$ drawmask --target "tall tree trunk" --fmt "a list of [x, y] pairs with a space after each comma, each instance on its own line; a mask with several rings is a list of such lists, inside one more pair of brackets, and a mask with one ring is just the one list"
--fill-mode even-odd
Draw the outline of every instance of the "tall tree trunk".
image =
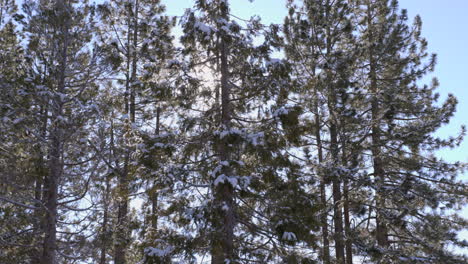
[[[43, 233], [42, 223], [43, 215], [43, 210], [41, 202], [42, 198], [43, 186], [43, 180], [44, 174], [43, 176], [42, 168], [44, 165], [43, 161], [41, 161], [39, 174], [36, 176], [35, 185], [34, 197], [37, 202], [35, 204], [36, 210], [35, 208], [34, 217], [33, 228], [34, 238], [33, 242], [35, 245]], [[31, 250], [31, 254], [30, 258], [33, 263], [40, 263], [41, 259], [41, 251], [35, 247]]]
[[117, 227], [116, 232], [118, 232], [116, 239], [115, 245], [114, 260], [115, 264], [126, 264], [126, 252], [128, 241], [127, 219], [128, 205], [128, 190], [127, 171], [128, 170], [124, 169], [125, 171], [119, 175], [119, 192], [120, 200], [118, 204]]
[[108, 236], [107, 238], [108, 231], [109, 205], [110, 199], [109, 194], [111, 190], [110, 189], [110, 178], [107, 174], [106, 177], [106, 184], [104, 198], [104, 209], [102, 226], [101, 243], [100, 264], [106, 264], [107, 253], [108, 243]]
[[[341, 181], [338, 175], [333, 175], [332, 185], [332, 189], [334, 206], [334, 228], [335, 232], [334, 236], [336, 256], [338, 264], [345, 264], [344, 244], [344, 240], [342, 206]], [[339, 164], [338, 155], [337, 127], [333, 120], [330, 126], [330, 138], [332, 158], [335, 164]]]
[[44, 180], [44, 194], [45, 214], [44, 229], [45, 235], [43, 243], [43, 252], [41, 260], [41, 264], [55, 264], [57, 260], [56, 258], [57, 248], [57, 220], [58, 188], [59, 182], [63, 172], [63, 165], [61, 160], [63, 144], [63, 129], [60, 123], [60, 118], [63, 113], [63, 102], [61, 96], [65, 91], [65, 82], [68, 59], [67, 55], [68, 51], [68, 43], [69, 15], [66, 10], [66, 5], [64, 0], [56, 0], [56, 6], [60, 18], [65, 21], [61, 21], [60, 29], [62, 40], [59, 44], [60, 55], [59, 60], [60, 66], [57, 78], [57, 93], [52, 97], [51, 114], [52, 125], [49, 137], [49, 150], [48, 173]]
[[[335, 254], [338, 264], [345, 264], [344, 244], [344, 240], [342, 206], [341, 180], [337, 175], [333, 175], [332, 186], [334, 217], [333, 215], [334, 225]], [[330, 146], [331, 156], [334, 164], [339, 164], [338, 128], [336, 113], [336, 103], [337, 105], [336, 91], [332, 84], [333, 80], [333, 76], [328, 68], [327, 71], [328, 99], [330, 126], [329, 130], [330, 132]], [[330, 24], [326, 30], [327, 37], [326, 38], [326, 55], [327, 59], [330, 59], [332, 55], [332, 40]], [[326, 15], [327, 19], [330, 19], [331, 2], [327, 1], [326, 6]]]
[[[42, 264], [52, 264], [56, 263], [56, 251], [57, 247], [56, 242], [56, 230], [57, 210], [58, 188], [58, 182], [62, 172], [60, 157], [61, 149], [61, 141], [60, 128], [54, 127], [49, 138], [51, 138], [48, 167], [49, 165], [49, 172], [44, 181], [44, 199], [46, 212], [45, 213], [45, 221], [44, 227], [45, 235], [43, 243], [43, 253], [41, 261]], [[52, 119], [56, 121], [61, 111], [57, 109], [53, 109]], [[58, 124], [55, 124], [56, 127]]]
[[[36, 244], [37, 238], [42, 237], [43, 231], [43, 223], [44, 211], [41, 203], [42, 199], [44, 178], [46, 174], [45, 170], [47, 166], [44, 156], [43, 149], [42, 151], [41, 147], [39, 143], [36, 152], [37, 150], [36, 175], [34, 191], [35, 206], [36, 208], [34, 212], [33, 232], [35, 235], [34, 244]], [[41, 133], [40, 134], [42, 138], [46, 138], [47, 133], [48, 111], [48, 105], [44, 105], [46, 106], [41, 107], [42, 123]], [[32, 263], [41, 263], [41, 253], [39, 249], [35, 247], [31, 252], [31, 257]]]
[[[151, 225], [155, 232], [157, 230], [158, 222], [158, 194], [156, 186], [153, 186], [153, 188], [150, 199], [151, 199], [152, 206], [151, 219]], [[157, 106], [156, 113], [156, 128], [155, 133], [158, 137], [160, 134], [160, 116], [161, 108]]]
[[[371, 149], [373, 161], [373, 168], [376, 185], [376, 239], [379, 246], [384, 247], [388, 247], [388, 231], [385, 222], [385, 218], [382, 212], [385, 206], [385, 200], [383, 192], [382, 194], [382, 189], [385, 179], [385, 175], [381, 155], [381, 133], [379, 124], [380, 114], [378, 95], [376, 63], [374, 55], [373, 47], [369, 47], [369, 68], [370, 90], [373, 96], [371, 104], [372, 122], [372, 145]], [[374, 43], [372, 12], [373, 7], [371, 2], [367, 2], [367, 14], [368, 32], [369, 43]]]
[[[322, 251], [323, 256], [322, 256], [324, 264], [330, 264], [330, 252], [328, 234], [328, 213], [326, 191], [325, 175], [321, 175], [320, 186], [320, 200], [323, 207], [320, 218], [322, 231], [323, 253]], [[323, 162], [323, 152], [321, 136], [320, 125], [321, 122], [319, 114], [318, 97], [317, 87], [314, 87], [315, 99], [314, 103], [315, 113], [315, 134], [317, 142], [318, 154], [318, 159], [320, 164], [324, 163]]]
[[131, 123], [135, 123], [136, 120], [135, 115], [136, 94], [137, 70], [138, 56], [137, 52], [138, 38], [138, 26], [139, 20], [138, 22], [139, 10], [139, 0], [135, 0], [134, 20], [133, 23], [134, 28], [133, 29], [133, 41], [131, 51], [132, 49], [132, 53], [131, 55], [133, 60], [132, 63], [132, 71], [130, 87], [130, 113]]
[[[345, 239], [346, 264], [352, 264], [353, 262], [352, 242], [351, 233], [350, 219], [349, 204], [349, 181], [346, 176], [343, 181], [343, 191], [344, 209], [344, 220], [345, 234], [346, 240]], [[346, 150], [347, 145], [346, 144], [347, 137], [346, 136], [345, 124], [343, 121], [342, 125], [343, 129], [342, 152], [343, 157], [342, 160], [343, 166], [348, 167], [348, 162]]]
[[344, 220], [346, 240], [345, 242], [346, 258], [346, 263], [348, 264], [352, 264], [353, 262], [352, 242], [351, 235], [350, 215], [349, 208], [349, 184], [347, 179], [345, 179], [343, 184], [344, 186], [344, 192], [343, 190], [344, 198]]
[[[136, 120], [135, 99], [136, 92], [135, 91], [135, 85], [138, 59], [137, 58], [138, 24], [138, 14], [139, 4], [138, 0], [136, 0], [133, 12], [130, 5], [128, 24], [129, 28], [128, 32], [127, 59], [127, 69], [126, 92], [127, 99], [125, 107], [126, 113], [129, 114], [131, 124], [135, 124]], [[129, 181], [129, 174], [130, 158], [132, 150], [129, 150], [126, 156], [123, 172], [120, 173], [120, 178], [119, 182], [121, 199], [119, 202], [118, 215], [118, 225], [122, 230], [119, 241], [117, 241], [115, 249], [115, 264], [126, 264], [126, 253], [128, 244], [129, 234], [127, 229], [128, 219]], [[130, 29], [133, 22], [133, 33]], [[132, 13], [134, 17], [130, 17]]]
[[[234, 212], [235, 208], [234, 197], [234, 188], [229, 182], [223, 182], [214, 187], [215, 204], [216, 216], [214, 220], [215, 232], [212, 242], [212, 264], [224, 264], [226, 259], [233, 260], [234, 256], [234, 237], [235, 217]], [[230, 91], [229, 83], [228, 56], [228, 48], [222, 35], [220, 39], [221, 85], [221, 122], [224, 130], [229, 130], [231, 126]], [[231, 153], [224, 141], [220, 144], [219, 153], [219, 157], [220, 161], [229, 161], [231, 157]], [[232, 175], [231, 169], [223, 165], [222, 173], [228, 177]], [[228, 19], [227, 14], [223, 14], [223, 18]]]

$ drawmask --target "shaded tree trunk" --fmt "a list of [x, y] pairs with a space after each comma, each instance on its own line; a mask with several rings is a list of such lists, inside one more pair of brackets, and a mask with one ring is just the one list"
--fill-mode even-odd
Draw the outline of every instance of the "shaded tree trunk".
[[69, 17], [64, 0], [56, 0], [56, 6], [60, 18], [64, 19], [61, 23], [58, 29], [63, 39], [59, 42], [59, 62], [60, 66], [57, 78], [57, 94], [53, 95], [51, 106], [51, 117], [52, 123], [49, 138], [49, 150], [48, 173], [44, 180], [44, 196], [45, 214], [44, 229], [45, 235], [43, 243], [43, 252], [41, 260], [41, 264], [52, 264], [56, 263], [57, 245], [57, 216], [58, 194], [59, 182], [63, 172], [63, 165], [61, 160], [63, 147], [63, 135], [62, 126], [60, 119], [63, 113], [63, 104], [61, 96], [65, 91], [65, 83], [67, 64]]
[[[47, 165], [45, 160], [43, 151], [41, 148], [40, 143], [36, 149], [37, 161], [35, 166], [36, 171], [34, 187], [34, 192], [35, 206], [36, 208], [34, 212], [33, 231], [35, 235], [34, 244], [39, 240], [38, 238], [42, 237], [43, 232], [43, 228], [44, 210], [41, 202], [43, 199], [42, 195], [44, 192], [43, 187], [44, 181], [44, 177], [46, 177], [46, 171]], [[48, 111], [48, 105], [41, 107], [42, 123], [41, 133], [40, 134], [42, 138], [46, 138], [47, 133]], [[31, 254], [30, 258], [33, 263], [41, 263], [41, 253], [39, 249], [35, 247], [31, 250]]]
[[[157, 190], [154, 185], [151, 195], [150, 199], [151, 199], [152, 210], [151, 215], [151, 224], [152, 228], [156, 231], [158, 226], [158, 194]], [[158, 137], [160, 134], [160, 116], [161, 108], [157, 106], [156, 113], [156, 126], [155, 133]]]
[[[338, 264], [345, 264], [344, 241], [342, 205], [341, 180], [338, 175], [332, 175], [332, 188], [334, 216], [333, 215], [334, 227], [335, 253]], [[333, 76], [329, 69], [327, 69], [328, 100], [330, 124], [329, 130], [330, 132], [330, 146], [331, 156], [334, 164], [339, 164], [338, 128], [336, 113], [335, 109], [337, 104], [336, 91], [332, 84], [333, 80]], [[331, 29], [328, 25], [326, 29], [326, 55], [327, 59], [330, 59], [332, 54], [332, 42]], [[327, 1], [326, 17], [330, 19], [330, 11], [331, 5], [329, 1]]]
[[107, 233], [108, 235], [109, 215], [109, 207], [110, 199], [109, 194], [111, 190], [110, 189], [110, 178], [107, 174], [106, 177], [106, 185], [104, 197], [104, 210], [102, 227], [101, 246], [100, 260], [99, 264], [106, 264], [108, 245], [108, 240]]
[[[344, 243], [343, 220], [342, 207], [342, 203], [341, 182], [338, 175], [333, 175], [332, 185], [332, 189], [334, 206], [333, 205], [334, 213], [334, 218], [333, 216], [334, 224], [334, 229], [335, 233], [334, 235], [337, 263], [341, 264], [345, 264]], [[331, 123], [330, 128], [330, 138], [332, 157], [335, 163], [338, 164], [338, 154], [337, 129], [336, 124]]]
[[[326, 186], [324, 175], [322, 175], [320, 182], [320, 200], [323, 207], [320, 218], [321, 223], [322, 235], [323, 249], [322, 253], [323, 263], [328, 264], [330, 263], [330, 253], [328, 233], [328, 211], [327, 207]], [[315, 112], [315, 134], [317, 142], [318, 154], [318, 159], [320, 164], [324, 163], [323, 162], [323, 152], [321, 135], [320, 126], [320, 122], [321, 122], [319, 114], [318, 97], [317, 89], [315, 86], [314, 90], [315, 94], [315, 100], [314, 104]]]
[[[371, 104], [372, 122], [372, 145], [371, 149], [373, 162], [373, 167], [376, 186], [376, 239], [379, 246], [384, 247], [388, 247], [388, 232], [382, 212], [385, 206], [385, 200], [383, 192], [382, 194], [382, 189], [385, 179], [385, 175], [381, 158], [381, 133], [379, 124], [380, 117], [380, 113], [378, 97], [377, 76], [376, 63], [376, 59], [374, 58], [373, 47], [369, 47], [369, 67], [370, 91], [373, 96]], [[369, 31], [368, 37], [370, 43], [374, 43], [372, 13], [372, 3], [368, 2], [367, 11], [367, 20]]]
[[[345, 235], [346, 239], [345, 241], [346, 263], [349, 264], [353, 264], [352, 240], [351, 235], [350, 215], [349, 206], [349, 182], [348, 177], [345, 177], [343, 181], [343, 199], [344, 207], [343, 205], [344, 213], [344, 221]], [[347, 148], [345, 131], [343, 131], [343, 136], [344, 136], [342, 148], [342, 153], [343, 157], [342, 161], [344, 166], [346, 167], [350, 164], [348, 164], [346, 149]], [[344, 127], [345, 125], [343, 122], [342, 126]]]
[[[138, 0], [135, 0], [135, 4], [132, 18], [129, 14], [132, 14], [132, 10], [129, 10], [128, 29], [127, 62], [126, 98], [127, 97], [125, 108], [126, 112], [130, 117], [130, 121], [133, 125], [136, 121], [135, 100], [135, 85], [138, 59], [136, 50], [138, 42], [138, 14], [139, 4]], [[129, 177], [130, 155], [133, 150], [129, 150], [126, 156], [123, 173], [121, 173], [119, 183], [121, 193], [121, 201], [119, 201], [118, 218], [117, 223], [123, 232], [120, 235], [119, 241], [117, 241], [115, 249], [115, 264], [126, 264], [126, 251], [128, 244], [128, 234], [127, 225], [128, 219], [129, 181]], [[133, 33], [130, 27], [133, 22]]]
[[[212, 264], [224, 264], [226, 259], [233, 261], [234, 256], [234, 235], [235, 217], [234, 212], [235, 208], [234, 197], [234, 187], [229, 183], [223, 182], [214, 187], [215, 204], [216, 216], [214, 220], [215, 232], [212, 242]], [[230, 91], [229, 83], [228, 56], [228, 48], [222, 36], [220, 42], [221, 97], [221, 123], [224, 130], [229, 130], [231, 126]], [[230, 161], [231, 154], [226, 143], [222, 142], [219, 149], [219, 155], [220, 161]], [[223, 166], [222, 173], [228, 177], [233, 173], [230, 169]], [[224, 14], [223, 18], [227, 18], [227, 14]]]

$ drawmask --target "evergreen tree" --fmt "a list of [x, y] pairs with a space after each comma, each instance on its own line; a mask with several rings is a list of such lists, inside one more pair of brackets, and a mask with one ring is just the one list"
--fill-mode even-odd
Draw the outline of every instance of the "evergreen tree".
[[0, 0], [0, 263], [146, 263], [341, 263], [467, 263], [468, 259], [453, 249], [468, 247], [457, 235], [468, 223], [457, 211], [466, 205], [467, 185], [456, 177], [467, 165], [459, 162], [450, 163], [436, 157], [437, 150], [459, 146], [465, 133], [464, 126], [458, 135], [444, 139], [435, 136], [437, 129], [448, 123], [456, 109], [457, 99], [452, 95], [440, 103], [437, 78], [427, 86], [421, 82], [435, 67], [437, 57], [427, 52], [427, 42], [421, 35], [422, 22], [418, 16], [409, 24], [406, 10], [398, 8], [398, 0], [286, 0], [288, 14], [283, 25], [264, 25], [258, 15], [246, 20], [232, 13], [229, 0], [199, 0], [180, 17], [180, 47], [175, 46], [171, 33], [177, 18], [164, 15], [165, 7], [160, 0], [102, 1], [95, 7], [86, 0], [22, 1], [21, 11], [16, 7], [20, 1]]
[[[287, 104], [286, 95], [290, 86], [288, 74], [290, 68], [287, 62], [271, 58], [272, 49], [279, 47], [278, 26], [264, 27], [257, 18], [237, 22], [236, 16], [230, 15], [228, 1], [197, 1], [196, 10], [187, 12], [182, 21], [185, 34], [182, 39], [188, 59], [189, 68], [198, 69], [202, 76], [193, 74], [188, 81], [189, 91], [200, 97], [187, 112], [182, 127], [187, 127], [186, 142], [194, 142], [186, 146], [183, 155], [195, 159], [184, 162], [194, 164], [187, 168], [196, 187], [205, 186], [204, 190], [200, 191], [205, 202], [191, 203], [196, 216], [204, 215], [209, 222], [198, 219], [192, 219], [201, 226], [197, 238], [210, 245], [212, 263], [262, 261], [292, 261], [310, 258], [299, 255], [299, 251], [307, 250], [305, 244], [314, 245], [314, 237], [309, 231], [315, 229], [315, 196], [306, 193], [299, 172], [299, 166], [287, 152], [297, 140], [294, 130], [301, 109]], [[265, 38], [262, 44], [254, 45], [254, 38], [261, 35]], [[292, 212], [302, 212], [301, 217]], [[204, 146], [200, 149], [197, 144]]]
[[[14, 177], [11, 181], [5, 181], [11, 191], [15, 189], [22, 190], [13, 201], [25, 201], [13, 204], [28, 209], [24, 227], [15, 231], [19, 234], [30, 234], [29, 239], [15, 245], [19, 247], [28, 247], [29, 259], [32, 263], [55, 263], [72, 259], [86, 259], [86, 228], [90, 223], [83, 211], [83, 204], [94, 170], [92, 163], [93, 154], [85, 140], [92, 128], [93, 122], [92, 116], [97, 112], [91, 99], [95, 93], [94, 79], [99, 72], [98, 57], [92, 50], [92, 44], [89, 45], [93, 24], [91, 9], [84, 3], [72, 3], [60, 1], [39, 3], [27, 1], [23, 3], [23, 14], [14, 15], [23, 28], [22, 36], [27, 37], [27, 47], [23, 57], [19, 48], [17, 60], [21, 60], [22, 69], [16, 67], [21, 78], [12, 83], [6, 82], [9, 105], [2, 114], [6, 118], [16, 118], [6, 124], [7, 135], [15, 136], [6, 141], [12, 144], [5, 152], [15, 155], [23, 176]], [[16, 169], [11, 167], [1, 171], [7, 175], [14, 175]], [[85, 28], [80, 24], [84, 21], [88, 24]], [[10, 128], [16, 128], [21, 134], [16, 133]]]
[[[348, 94], [352, 69], [352, 63], [354, 55], [353, 48], [352, 26], [350, 19], [351, 8], [346, 1], [318, 1], [312, 0], [302, 2], [299, 7], [291, 0], [288, 5], [290, 11], [285, 23], [286, 42], [285, 46], [286, 56], [293, 62], [294, 68], [293, 75], [298, 84], [297, 92], [303, 95], [301, 102], [302, 106], [313, 116], [306, 116], [307, 127], [304, 132], [308, 140], [305, 141], [306, 146], [315, 145], [316, 149], [305, 148], [306, 152], [306, 157], [311, 155], [311, 151], [317, 155], [317, 160], [306, 165], [314, 167], [315, 174], [320, 178], [320, 188], [322, 211], [321, 215], [322, 235], [322, 259], [324, 263], [330, 263], [327, 192], [327, 185], [330, 181], [332, 185], [333, 207], [333, 218], [335, 249], [335, 255], [337, 263], [345, 263], [346, 258], [352, 264], [352, 253], [349, 241], [345, 241], [345, 231], [346, 227], [346, 238], [350, 240], [348, 215], [343, 213], [343, 204], [347, 213], [347, 196], [343, 197], [343, 191], [348, 189], [347, 184], [343, 185], [349, 176], [348, 156], [343, 153], [345, 140], [349, 140], [343, 130], [345, 125], [344, 118], [349, 112], [343, 99]], [[328, 131], [324, 131], [323, 127], [328, 127]], [[347, 255], [345, 259], [345, 246]]]
[[[37, 222], [31, 215], [38, 211], [38, 204], [34, 200], [34, 188], [26, 188], [22, 186], [31, 186], [30, 183], [35, 181], [36, 173], [40, 173], [41, 168], [35, 161], [39, 162], [35, 148], [30, 147], [37, 143], [28, 132], [22, 129], [29, 118], [25, 109], [34, 105], [30, 98], [25, 98], [21, 92], [27, 76], [27, 71], [25, 63], [24, 49], [20, 45], [18, 36], [21, 36], [15, 26], [11, 11], [16, 8], [14, 1], [1, 1], [0, 46], [0, 91], [1, 95], [0, 100], [0, 209], [0, 246], [1, 250], [0, 262], [24, 263], [38, 259], [39, 255], [38, 250], [26, 247], [37, 242], [31, 235], [37, 233]], [[30, 228], [34, 220], [36, 225]], [[28, 129], [34, 129], [31, 125]]]
[[[114, 75], [117, 80], [108, 84], [107, 87], [115, 90], [112, 107], [110, 119], [117, 121], [110, 126], [111, 144], [108, 151], [113, 154], [106, 158], [112, 172], [118, 178], [117, 203], [117, 218], [114, 232], [115, 238], [114, 259], [115, 263], [126, 263], [126, 252], [132, 240], [130, 223], [134, 221], [129, 218], [130, 195], [144, 186], [151, 186], [146, 190], [151, 200], [153, 213], [157, 211], [158, 206], [155, 183], [162, 180], [152, 178], [158, 176], [157, 166], [164, 167], [156, 161], [155, 151], [147, 152], [153, 149], [159, 144], [163, 144], [159, 137], [161, 124], [161, 111], [166, 109], [168, 96], [171, 92], [167, 83], [169, 77], [165, 65], [173, 52], [170, 31], [174, 21], [162, 15], [165, 7], [158, 1], [135, 0], [137, 1], [118, 1], [106, 2], [98, 7], [104, 24], [100, 35], [108, 55], [107, 60], [114, 68]], [[153, 227], [157, 227], [157, 214], [149, 217]], [[142, 165], [136, 157], [144, 154]], [[148, 172], [151, 176], [145, 176]]]
[[453, 115], [457, 101], [451, 94], [440, 107], [437, 102], [439, 96], [435, 91], [439, 84], [435, 78], [430, 86], [420, 84], [421, 78], [433, 70], [436, 56], [427, 54], [427, 42], [421, 35], [421, 19], [416, 17], [412, 26], [408, 25], [407, 10], [399, 10], [397, 1], [378, 0], [374, 1], [365, 1], [355, 1], [355, 21], [361, 26], [359, 33], [360, 67], [361, 71], [357, 73], [359, 86], [365, 89], [365, 93], [361, 96], [362, 103], [361, 110], [369, 131], [363, 150], [371, 159], [367, 161], [372, 169], [365, 177], [371, 177], [372, 181], [368, 186], [372, 198], [365, 202], [372, 215], [365, 223], [371, 221], [375, 229], [361, 235], [367, 236], [358, 248], [372, 256], [373, 260], [388, 263], [398, 262], [403, 263], [460, 263], [464, 261], [448, 250], [448, 244], [466, 246], [457, 239], [453, 232], [462, 229], [467, 223], [456, 214], [445, 210], [462, 203], [466, 194], [466, 185], [456, 180], [456, 175], [464, 166], [459, 163], [451, 164], [436, 158], [433, 151], [446, 147], [454, 147], [460, 143], [464, 130], [459, 137], [442, 140], [432, 135], [437, 129], [448, 122]]

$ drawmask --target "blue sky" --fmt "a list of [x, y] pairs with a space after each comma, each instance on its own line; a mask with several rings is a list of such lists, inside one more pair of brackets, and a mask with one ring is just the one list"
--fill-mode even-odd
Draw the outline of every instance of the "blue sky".
[[[400, 7], [408, 10], [410, 19], [417, 15], [422, 16], [423, 26], [423, 35], [429, 42], [428, 48], [429, 52], [438, 54], [438, 64], [434, 72], [427, 76], [427, 81], [436, 76], [441, 84], [438, 91], [442, 96], [442, 100], [450, 93], [454, 94], [459, 100], [456, 114], [448, 125], [438, 130], [438, 135], [444, 137], [457, 134], [462, 124], [468, 125], [468, 30], [468, 19], [467, 21], [468, 0], [452, 0], [448, 1], [432, 0], [400, 0]], [[248, 0], [231, 0], [232, 13], [243, 18], [248, 18], [254, 15], [259, 15], [265, 23], [281, 23], [286, 15], [285, 0], [256, 0], [252, 3]], [[458, 148], [439, 151], [438, 155], [449, 161], [457, 161], [468, 162], [468, 138]], [[193, 0], [162, 0], [167, 7], [167, 15], [179, 16], [183, 14], [185, 8], [193, 7]], [[468, 230], [459, 235], [468, 240]], [[468, 207], [461, 213], [468, 218]], [[468, 182], [468, 172], [461, 177]]]

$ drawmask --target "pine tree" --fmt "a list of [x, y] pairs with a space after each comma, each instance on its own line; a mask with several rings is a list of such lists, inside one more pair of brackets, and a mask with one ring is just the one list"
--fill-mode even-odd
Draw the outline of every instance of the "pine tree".
[[[22, 128], [28, 116], [23, 107], [29, 107], [33, 104], [29, 98], [22, 98], [19, 87], [24, 84], [27, 74], [24, 62], [24, 50], [20, 45], [18, 36], [22, 37], [16, 27], [12, 18], [13, 12], [16, 8], [14, 1], [2, 1], [0, 13], [0, 48], [1, 52], [0, 59], [0, 106], [0, 189], [0, 236], [0, 246], [1, 250], [0, 261], [7, 263], [12, 261], [16, 263], [24, 263], [29, 260], [34, 262], [38, 257], [37, 250], [26, 247], [35, 243], [35, 239], [30, 234], [36, 234], [37, 225], [31, 228], [31, 223], [35, 220], [30, 216], [33, 212], [38, 211], [37, 202], [32, 201], [34, 189], [22, 188], [20, 186], [30, 186], [30, 182], [34, 182], [35, 178], [33, 167], [35, 166], [36, 153], [31, 147], [35, 142]], [[41, 166], [37, 166], [38, 173]]]
[[[298, 140], [294, 129], [301, 111], [284, 100], [290, 86], [288, 73], [290, 68], [287, 62], [271, 58], [272, 50], [279, 47], [278, 26], [273, 25], [269, 27], [262, 25], [259, 19], [239, 20], [229, 13], [228, 1], [197, 1], [196, 10], [187, 12], [182, 21], [185, 35], [181, 38], [188, 58], [188, 67], [199, 71], [200, 75], [193, 73], [187, 81], [188, 90], [200, 98], [188, 108], [182, 127], [187, 130], [185, 142], [195, 142], [186, 145], [183, 156], [192, 158], [183, 163], [191, 165], [187, 168], [191, 177], [184, 180], [194, 182], [192, 188], [203, 186], [201, 201], [197, 204], [185, 202], [193, 208], [191, 220], [201, 226], [194, 241], [211, 245], [212, 263], [223, 263], [226, 258], [233, 262], [250, 261], [291, 261], [309, 258], [300, 256], [299, 250], [307, 250], [305, 244], [314, 245], [314, 236], [308, 232], [315, 227], [315, 196], [305, 193], [298, 165], [287, 151]], [[254, 46], [254, 38], [263, 35], [264, 41]], [[243, 235], [237, 235], [235, 230], [245, 230]], [[198, 219], [201, 215], [210, 221]], [[293, 212], [304, 213], [299, 216]], [[197, 143], [205, 147], [200, 148]], [[206, 254], [199, 250], [199, 254]]]
[[[330, 263], [327, 199], [326, 191], [328, 182], [332, 182], [334, 239], [335, 241], [335, 255], [337, 263], [352, 262], [352, 254], [350, 242], [345, 240], [345, 228], [347, 240], [349, 238], [349, 223], [348, 214], [343, 213], [343, 205], [347, 206], [347, 197], [343, 197], [343, 190], [347, 191], [347, 184], [343, 185], [349, 176], [342, 172], [348, 171], [347, 156], [339, 152], [344, 149], [344, 143], [347, 139], [343, 132], [344, 122], [344, 103], [341, 97], [347, 94], [352, 70], [352, 60], [353, 56], [352, 45], [353, 40], [350, 16], [351, 9], [346, 1], [304, 1], [299, 8], [291, 0], [288, 5], [290, 11], [285, 23], [285, 33], [287, 41], [285, 45], [286, 56], [292, 61], [295, 69], [293, 73], [299, 87], [298, 92], [308, 99], [300, 101], [306, 111], [312, 113], [313, 117], [307, 117], [306, 122], [310, 124], [305, 132], [308, 137], [316, 142], [306, 142], [306, 146], [314, 144], [317, 148], [312, 152], [316, 154], [318, 159], [316, 165], [312, 165], [320, 178], [320, 187], [322, 210], [321, 216], [322, 234], [322, 260], [326, 263]], [[310, 154], [310, 148], [306, 148], [306, 154]], [[326, 125], [330, 131], [322, 130]], [[324, 155], [324, 149], [328, 150]], [[345, 247], [347, 255], [345, 259]]]
[[[118, 81], [107, 85], [115, 88], [117, 96], [114, 101], [119, 105], [113, 104], [117, 111], [112, 111], [112, 119], [116, 118], [115, 114], [120, 114], [123, 118], [111, 126], [112, 143], [109, 150], [112, 154], [108, 157], [112, 172], [118, 179], [118, 188], [117, 195], [118, 207], [116, 228], [114, 232], [115, 236], [114, 262], [119, 263], [126, 263], [126, 252], [132, 240], [130, 227], [129, 210], [130, 195], [139, 190], [140, 186], [151, 186], [146, 191], [150, 197], [154, 214], [158, 208], [155, 183], [162, 180], [151, 178], [158, 173], [155, 167], [164, 165], [157, 163], [154, 151], [150, 153], [148, 149], [153, 149], [158, 144], [163, 144], [159, 138], [161, 123], [161, 111], [166, 105], [167, 95], [171, 93], [166, 82], [168, 78], [165, 65], [167, 60], [171, 57], [172, 49], [170, 30], [174, 22], [167, 17], [161, 15], [164, 11], [164, 6], [158, 1], [135, 0], [137, 1], [118, 1], [108, 2], [99, 6], [101, 17], [105, 23], [102, 29], [101, 38], [108, 53], [107, 61], [114, 66], [114, 75]], [[150, 216], [153, 227], [157, 227], [157, 215]], [[145, 155], [141, 161], [136, 158], [141, 155]], [[151, 177], [143, 176], [148, 173]], [[144, 181], [138, 181], [139, 177]]]
[[[196, 8], [204, 15], [200, 18], [191, 12], [186, 14], [184, 29], [185, 36], [182, 37], [182, 41], [186, 47], [187, 51], [193, 51], [195, 57], [201, 55], [196, 53], [196, 49], [203, 48], [209, 57], [202, 56], [201, 60], [205, 60], [216, 67], [214, 71], [216, 84], [215, 92], [216, 96], [213, 107], [214, 116], [204, 122], [203, 126], [216, 127], [220, 129], [219, 134], [229, 134], [231, 130], [233, 110], [231, 100], [231, 81], [229, 62], [229, 56], [232, 56], [230, 45], [232, 40], [231, 25], [237, 33], [236, 24], [230, 24], [228, 1], [196, 1]], [[218, 171], [213, 170], [213, 179], [207, 179], [210, 187], [212, 195], [209, 214], [212, 232], [208, 233], [212, 263], [223, 263], [227, 261], [235, 261], [234, 229], [237, 224], [235, 220], [235, 185], [231, 183], [237, 180], [230, 163], [232, 159], [232, 150], [226, 141], [227, 136], [219, 137], [219, 142], [208, 142], [211, 146], [210, 151], [219, 164]]]
[[[20, 233], [32, 234], [30, 241], [19, 243], [29, 248], [29, 261], [39, 263], [55, 263], [72, 258], [86, 258], [86, 250], [81, 251], [85, 245], [85, 228], [89, 223], [89, 218], [84, 215], [81, 202], [85, 198], [94, 169], [90, 162], [94, 159], [92, 153], [86, 143], [86, 139], [92, 128], [93, 121], [92, 116], [97, 112], [91, 100], [95, 92], [94, 80], [100, 71], [97, 65], [97, 54], [92, 52], [92, 44], [87, 46], [90, 39], [93, 25], [91, 10], [86, 4], [59, 1], [52, 3], [38, 3], [27, 1], [23, 3], [23, 13], [14, 16], [22, 26], [22, 36], [27, 36], [27, 47], [23, 56], [18, 56], [17, 60], [22, 60], [21, 78], [8, 86], [10, 105], [4, 117], [16, 117], [12, 122], [22, 133], [7, 141], [16, 148], [12, 153], [22, 154], [16, 158], [25, 177], [14, 177], [8, 185], [24, 190], [23, 197], [15, 197], [15, 204], [28, 209], [30, 214], [25, 223], [31, 227], [24, 227]], [[12, 168], [5, 168], [7, 174], [13, 172]], [[88, 24], [85, 28], [80, 25], [84, 21]], [[84, 253], [75, 257], [72, 252]], [[81, 28], [78, 35], [75, 30]], [[22, 142], [18, 146], [14, 142]], [[17, 147], [24, 145], [23, 149]]]
[[468, 223], [457, 211], [466, 204], [468, 186], [456, 177], [467, 167], [463, 162], [450, 163], [436, 157], [437, 150], [459, 146], [465, 133], [464, 126], [458, 135], [443, 140], [436, 136], [437, 129], [448, 123], [456, 109], [457, 99], [452, 95], [440, 103], [437, 78], [427, 86], [421, 82], [435, 67], [437, 57], [427, 52], [428, 43], [421, 35], [422, 22], [418, 16], [409, 24], [406, 10], [399, 8], [397, 0], [287, 0], [288, 15], [283, 25], [264, 25], [258, 15], [246, 20], [232, 13], [229, 0], [199, 0], [180, 17], [180, 47], [175, 47], [171, 31], [177, 20], [164, 15], [165, 7], [160, 0], [102, 1], [95, 7], [86, 0], [22, 1], [22, 10], [11, 0], [0, 1], [0, 263], [196, 263], [200, 262], [223, 263], [466, 263], [468, 259], [452, 249], [468, 247], [457, 235]]
[[355, 1], [356, 8], [355, 19], [361, 25], [359, 35], [360, 64], [362, 71], [358, 73], [358, 85], [365, 89], [365, 94], [361, 96], [362, 102], [361, 110], [365, 121], [369, 130], [364, 150], [371, 159], [372, 172], [364, 176], [374, 178], [369, 188], [373, 198], [365, 203], [373, 215], [373, 225], [375, 229], [365, 235], [373, 234], [375, 239], [363, 238], [364, 242], [358, 247], [373, 257], [373, 261], [409, 263], [429, 262], [434, 263], [460, 263], [464, 261], [448, 250], [447, 244], [462, 245], [452, 233], [466, 225], [466, 221], [455, 214], [445, 212], [445, 210], [463, 202], [463, 197], [466, 193], [466, 185], [456, 180], [456, 175], [464, 166], [459, 163], [451, 164], [436, 158], [433, 151], [446, 147], [453, 147], [460, 143], [464, 130], [460, 136], [443, 140], [431, 135], [442, 125], [448, 123], [455, 110], [457, 101], [451, 94], [441, 106], [436, 105], [439, 96], [435, 91], [439, 83], [435, 78], [430, 86], [420, 84], [421, 78], [433, 70], [436, 56], [427, 54], [427, 42], [421, 35], [421, 19], [416, 17], [412, 26], [407, 24], [407, 10], [399, 10], [397, 1]]

